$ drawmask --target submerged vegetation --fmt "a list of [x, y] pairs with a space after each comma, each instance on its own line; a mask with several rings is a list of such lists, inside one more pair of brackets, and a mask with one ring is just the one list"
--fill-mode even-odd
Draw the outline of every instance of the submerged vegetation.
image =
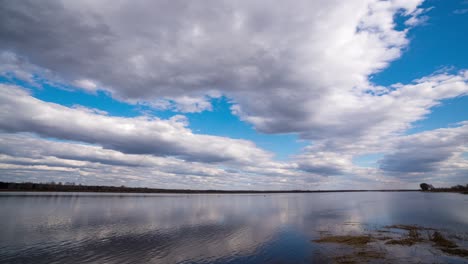
[[440, 232], [436, 231], [433, 235], [431, 239], [439, 249], [446, 253], [463, 257], [468, 257], [468, 251], [467, 249], [459, 248], [457, 244], [445, 238]]
[[339, 256], [334, 257], [334, 262], [342, 264], [368, 263], [368, 262], [380, 259], [385, 259], [386, 255], [385, 253], [376, 251], [368, 250], [364, 250], [362, 251], [357, 251], [350, 254]]
[[414, 225], [394, 225], [390, 226], [386, 226], [387, 229], [397, 229], [409, 231], [406, 237], [395, 239], [388, 240], [385, 244], [390, 245], [396, 245], [411, 246], [417, 243], [424, 242], [424, 240], [421, 236], [419, 232], [419, 231], [424, 230], [434, 230], [432, 229], [418, 226]]
[[395, 247], [409, 248], [418, 244], [427, 250], [429, 254], [434, 254], [434, 249], [440, 250], [434, 255], [446, 255], [464, 258], [468, 257], [468, 250], [461, 247], [453, 241], [448, 239], [441, 231], [415, 225], [393, 225], [389, 226], [385, 226], [383, 230], [378, 230], [365, 234], [343, 235], [326, 235], [311, 242], [318, 243], [343, 245], [349, 248], [351, 252], [344, 250], [338, 250], [335, 252], [345, 252], [345, 254], [336, 254], [332, 256], [334, 263], [365, 263], [380, 259], [390, 260], [399, 262], [398, 258], [389, 253]]
[[374, 239], [370, 236], [364, 236], [366, 235], [360, 236], [346, 235], [344, 236], [331, 236], [323, 237], [319, 239], [313, 241], [320, 243], [337, 243], [356, 246], [362, 246], [367, 244], [372, 241]]

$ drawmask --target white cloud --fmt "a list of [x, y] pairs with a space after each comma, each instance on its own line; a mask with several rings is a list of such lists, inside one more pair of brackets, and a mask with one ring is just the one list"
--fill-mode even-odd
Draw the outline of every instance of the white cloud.
[[[78, 82], [80, 87], [93, 90], [97, 87], [111, 91], [115, 97], [126, 100], [154, 100], [161, 97], [176, 98], [187, 96], [199, 96], [210, 90], [216, 90], [236, 99], [249, 115], [265, 117], [263, 111], [244, 97], [251, 96], [256, 100], [264, 97], [271, 102], [281, 102], [288, 104], [280, 114], [281, 120], [293, 114], [308, 113], [307, 109], [294, 110], [289, 102], [298, 107], [315, 102], [314, 97], [318, 94], [326, 95], [330, 90], [342, 90], [366, 84], [368, 75], [382, 69], [391, 61], [397, 58], [407, 43], [406, 31], [395, 31], [393, 17], [402, 12], [410, 18], [418, 16], [421, 0], [401, 1], [348, 1], [345, 6], [339, 1], [297, 1], [293, 4], [268, 1], [210, 1], [203, 4], [175, 1], [168, 4], [161, 1], [143, 1], [138, 4], [128, 1], [64, 1], [44, 1], [40, 3], [33, 1], [3, 3], [0, 25], [2, 43], [0, 48], [10, 50], [23, 56], [35, 65], [50, 70], [69, 82]], [[284, 95], [294, 90], [298, 97], [284, 100]], [[274, 110], [272, 105], [265, 103], [265, 111]], [[57, 16], [50, 16], [48, 12], [54, 12]]]
[[79, 79], [74, 82], [75, 85], [80, 88], [90, 92], [96, 92], [98, 87], [96, 83], [91, 80], [87, 79]]
[[251, 141], [233, 139], [215, 136], [193, 134], [186, 126], [186, 119], [182, 116], [175, 116], [167, 120], [142, 116], [133, 118], [113, 117], [85, 109], [79, 108], [69, 108], [56, 104], [44, 102], [33, 97], [17, 87], [8, 85], [0, 85], [0, 129], [9, 132], [31, 132], [46, 137], [52, 137], [60, 139], [79, 141], [101, 145], [106, 148], [119, 150], [126, 153], [143, 154], [149, 154], [159, 156], [176, 156], [184, 159], [211, 162], [228, 161], [248, 164], [269, 159], [271, 154], [258, 148]]
[[[409, 43], [408, 34], [411, 28], [427, 20], [427, 9], [420, 8], [422, 0], [377, 0], [333, 1], [312, 1], [278, 2], [266, 0], [256, 1], [206, 1], [202, 4], [184, 1], [113, 1], [109, 0], [65, 1], [44, 1], [4, 1], [0, 7], [0, 72], [33, 82], [36, 76], [93, 92], [100, 88], [119, 100], [182, 113], [195, 113], [212, 110], [211, 99], [224, 95], [234, 102], [231, 111], [263, 133], [295, 133], [312, 143], [289, 162], [281, 163], [272, 161], [272, 154], [258, 148], [250, 141], [195, 134], [187, 128], [187, 120], [180, 116], [165, 120], [144, 116], [129, 118], [109, 116], [97, 110], [78, 107], [70, 108], [41, 101], [14, 86], [1, 86], [0, 128], [10, 133], [31, 132], [41, 136], [84, 142], [98, 146], [118, 164], [124, 154], [126, 161], [145, 157], [182, 160], [210, 165], [215, 163], [226, 168], [220, 179], [210, 179], [213, 186], [226, 186], [228, 175], [236, 175], [236, 182], [243, 186], [253, 183], [276, 187], [275, 182], [268, 182], [268, 175], [285, 178], [281, 186], [303, 186], [307, 183], [319, 183], [328, 186], [343, 186], [344, 178], [324, 180], [320, 175], [344, 175], [350, 179], [399, 185], [401, 179], [388, 174], [395, 162], [406, 158], [404, 132], [415, 122], [427, 117], [433, 107], [445, 99], [468, 95], [468, 72], [463, 70], [455, 74], [440, 73], [425, 77], [408, 84], [396, 84], [386, 88], [370, 82], [369, 76], [382, 70], [400, 56]], [[445, 164], [463, 170], [464, 162], [456, 144], [448, 144], [440, 159], [417, 158], [421, 166], [428, 168]], [[360, 168], [351, 163], [354, 156], [377, 152], [385, 154], [381, 168]], [[131, 178], [143, 171], [125, 171], [133, 165], [110, 167], [110, 161], [95, 153], [103, 164], [98, 174], [121, 178], [116, 171]], [[31, 162], [30, 166], [66, 167], [64, 161], [54, 166], [54, 158], [22, 157], [9, 167]], [[80, 166], [82, 159], [74, 157], [68, 168], [80, 167], [80, 173], [87, 173]], [[399, 15], [405, 19], [401, 29], [396, 29], [395, 19]], [[172, 173], [168, 170], [163, 172], [169, 178]], [[455, 141], [464, 146], [467, 142]], [[199, 177], [199, 184], [206, 180]]]
[[175, 112], [184, 113], [197, 113], [205, 111], [212, 111], [211, 99], [214, 97], [206, 96], [178, 96], [180, 97], [166, 98], [153, 100], [149, 102], [145, 101], [140, 101], [139, 104], [143, 105], [147, 105], [155, 109], [162, 110], [170, 110]]
[[[0, 37], [8, 40], [1, 48], [10, 48], [39, 66], [54, 72], [65, 80], [75, 80], [82, 88], [89, 89], [105, 89], [121, 100], [151, 105], [158, 109], [169, 109], [180, 112], [198, 112], [211, 110], [210, 93], [217, 91], [233, 99], [236, 103], [233, 109], [242, 119], [253, 124], [258, 131], [266, 133], [298, 133], [307, 140], [333, 136], [365, 134], [373, 127], [372, 120], [349, 125], [346, 121], [359, 119], [361, 112], [368, 111], [359, 105], [363, 103], [374, 107], [382, 100], [364, 93], [362, 89], [369, 89], [368, 76], [384, 68], [401, 54], [401, 50], [407, 45], [407, 28], [401, 31], [395, 29], [394, 17], [400, 13], [410, 20], [421, 16], [425, 11], [418, 7], [422, 1], [349, 1], [344, 6], [338, 1], [300, 1], [293, 3], [272, 3], [268, 1], [212, 1], [203, 5], [174, 1], [169, 4], [151, 1], [135, 4], [124, 1], [110, 3], [106, 0], [71, 2], [46, 1], [40, 5], [32, 1], [5, 5], [2, 11], [3, 20]], [[26, 45], [23, 39], [33, 37], [47, 44], [47, 51], [43, 46]], [[382, 107], [375, 110], [375, 120], [381, 115]], [[56, 10], [57, 16], [47, 16], [49, 10]], [[19, 17], [21, 23], [10, 24]], [[80, 31], [80, 38], [76, 40], [76, 33]]]
[[[24, 181], [32, 180], [41, 181], [59, 180], [101, 184], [124, 184], [134, 186], [149, 186], [171, 188], [188, 188], [205, 189], [210, 188], [233, 189], [290, 189], [299, 186], [315, 186], [320, 182], [321, 176], [311, 176], [294, 170], [294, 165], [270, 161], [266, 161], [249, 164], [192, 162], [172, 157], [163, 157], [144, 154], [128, 154], [94, 145], [87, 145], [76, 142], [61, 142], [39, 138], [26, 134], [4, 134], [0, 138], [0, 170], [2, 171], [1, 180], [12, 180], [7, 177], [18, 177], [18, 173], [25, 173], [21, 176]], [[288, 183], [279, 181], [288, 176]], [[312, 183], [307, 181], [314, 179]]]
[[14, 77], [27, 82], [31, 83], [35, 83], [34, 78], [33, 72], [39, 70], [35, 67], [23, 59], [20, 58], [14, 53], [6, 51], [0, 51], [0, 73], [5, 76]]
[[451, 174], [464, 174], [468, 173], [468, 160], [462, 156], [468, 149], [468, 123], [463, 121], [458, 127], [438, 129], [424, 132], [413, 135], [403, 136], [398, 139], [392, 151], [384, 156], [380, 163], [381, 169], [389, 173], [422, 175], [429, 173], [433, 175], [442, 172], [447, 176]]

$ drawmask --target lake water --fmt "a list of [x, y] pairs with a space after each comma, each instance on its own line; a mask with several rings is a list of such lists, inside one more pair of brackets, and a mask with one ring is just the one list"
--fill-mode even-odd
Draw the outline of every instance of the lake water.
[[[326, 263], [332, 261], [331, 255], [336, 253], [328, 245], [312, 242], [325, 234], [351, 234], [373, 231], [388, 225], [403, 224], [424, 226], [440, 229], [456, 238], [465, 247], [468, 234], [468, 195], [444, 193], [396, 192], [366, 192], [360, 193], [259, 194], [181, 194], [167, 195], [64, 193], [0, 193], [0, 263]], [[467, 259], [440, 255], [437, 250], [427, 253], [423, 247], [410, 249], [397, 246], [390, 248], [392, 256], [415, 262], [428, 260], [445, 263], [463, 263]]]

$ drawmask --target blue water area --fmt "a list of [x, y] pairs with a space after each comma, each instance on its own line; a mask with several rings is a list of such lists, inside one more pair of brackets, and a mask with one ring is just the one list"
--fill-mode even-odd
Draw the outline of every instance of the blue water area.
[[[408, 192], [313, 193], [303, 194], [191, 194], [172, 194], [168, 195], [148, 194], [46, 193], [4, 193], [0, 194], [0, 263], [234, 263], [333, 263], [337, 256], [349, 254], [352, 249], [342, 245], [336, 246], [317, 242], [324, 234], [333, 235], [365, 234], [371, 230], [378, 230], [390, 225], [416, 225], [443, 230], [465, 247], [468, 236], [468, 196], [460, 194]], [[396, 261], [403, 260], [407, 263], [464, 263], [464, 258], [444, 254], [440, 250], [432, 248], [428, 249], [429, 243], [422, 243], [413, 247], [388, 246], [382, 242], [373, 242], [376, 249], [384, 248], [387, 255]]]

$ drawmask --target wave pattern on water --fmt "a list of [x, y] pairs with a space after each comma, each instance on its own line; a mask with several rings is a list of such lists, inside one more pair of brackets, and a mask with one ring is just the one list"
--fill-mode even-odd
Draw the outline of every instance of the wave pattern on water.
[[[310, 242], [326, 232], [353, 234], [394, 224], [415, 224], [448, 230], [462, 238], [467, 237], [468, 225], [467, 201], [460, 195], [444, 194], [401, 193], [336, 193], [328, 194], [217, 195], [102, 196], [96, 195], [15, 196], [15, 194], [0, 194], [0, 210], [4, 213], [0, 221], [0, 263], [244, 263], [294, 263], [329, 262], [330, 253], [326, 247]], [[428, 260], [441, 260], [431, 255], [419, 254]], [[447, 258], [454, 263], [461, 260], [457, 257]], [[408, 261], [426, 260], [407, 257]]]

